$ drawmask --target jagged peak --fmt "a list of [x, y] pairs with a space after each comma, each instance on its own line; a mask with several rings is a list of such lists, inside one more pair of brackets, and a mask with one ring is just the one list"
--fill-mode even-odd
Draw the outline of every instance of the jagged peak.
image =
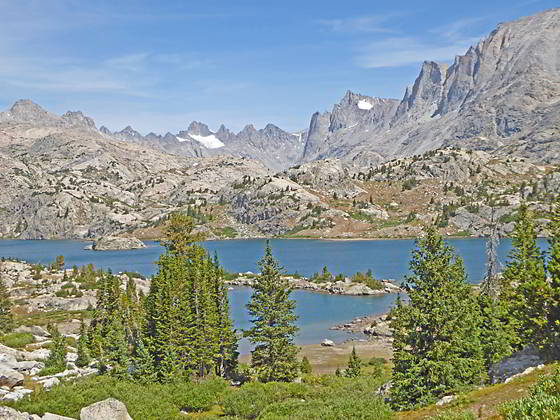
[[68, 111], [61, 117], [68, 123], [75, 126], [79, 126], [92, 129], [97, 129], [94, 121], [92, 118], [85, 115], [80, 111]]
[[36, 103], [29, 99], [21, 99], [16, 101], [8, 111], [0, 114], [0, 120], [37, 123], [60, 123], [62, 118], [46, 110]]
[[112, 135], [113, 133], [105, 126], [101, 126], [99, 129], [100, 132], [107, 135]]
[[254, 126], [253, 124], [247, 124], [238, 134], [238, 135], [244, 133], [253, 133], [257, 131]]
[[207, 125], [201, 122], [197, 121], [192, 121], [189, 126], [187, 130], [190, 133], [203, 136], [208, 136], [212, 134], [213, 134]]

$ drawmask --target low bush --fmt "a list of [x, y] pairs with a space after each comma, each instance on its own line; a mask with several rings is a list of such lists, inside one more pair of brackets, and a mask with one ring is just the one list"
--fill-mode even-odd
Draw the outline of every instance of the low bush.
[[76, 380], [72, 382], [66, 382], [54, 387], [48, 392], [38, 392], [17, 402], [9, 403], [12, 407], [18, 410], [41, 415], [47, 412], [79, 419], [79, 413], [82, 408], [93, 403], [112, 397], [122, 401], [126, 406], [132, 418], [147, 420], [166, 419], [173, 420], [186, 418], [180, 413], [182, 409], [188, 412], [198, 412], [209, 410], [218, 400], [218, 396], [225, 391], [228, 385], [225, 380], [217, 379], [197, 383], [141, 384], [122, 380], [109, 376], [96, 376]]
[[21, 333], [13, 332], [4, 335], [0, 337], [0, 343], [9, 347], [20, 349], [24, 348], [27, 345], [34, 342], [33, 335], [30, 333]]
[[528, 419], [535, 420], [560, 420], [560, 366], [554, 374], [542, 377], [536, 385], [532, 388], [530, 393], [527, 397], [511, 402], [503, 404], [500, 408], [500, 414], [507, 420], [524, 420]]

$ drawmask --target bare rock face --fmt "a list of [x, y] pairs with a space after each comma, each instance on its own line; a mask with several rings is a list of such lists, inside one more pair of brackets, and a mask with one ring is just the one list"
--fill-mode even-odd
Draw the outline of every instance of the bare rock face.
[[21, 385], [23, 382], [24, 378], [23, 374], [20, 373], [15, 370], [5, 366], [0, 365], [0, 386], [7, 386], [12, 389], [14, 386]]
[[109, 419], [116, 420], [132, 420], [128, 413], [126, 406], [121, 402], [113, 398], [108, 398], [108, 399], [98, 402], [86, 407], [82, 408], [80, 412], [80, 420], [105, 420]]
[[139, 249], [147, 247], [143, 242], [136, 238], [129, 238], [121, 237], [107, 236], [96, 240], [92, 246], [92, 249], [98, 251], [116, 250]]
[[[376, 113], [379, 119], [359, 119], [357, 111], [347, 107], [349, 95], [328, 114], [315, 114], [311, 120], [303, 161], [334, 156], [368, 166], [397, 157], [413, 155], [444, 146], [455, 146], [506, 154], [516, 153], [541, 162], [555, 162], [560, 157], [559, 104], [560, 92], [559, 51], [556, 45], [560, 44], [560, 9], [554, 9], [501, 25], [486, 38], [462, 55], [457, 56], [452, 66], [425, 61], [413, 86], [408, 88], [399, 104]], [[354, 121], [349, 127], [344, 121]]]
[[515, 353], [511, 356], [492, 366], [490, 370], [489, 375], [493, 384], [503, 382], [509, 378], [524, 372], [527, 369], [536, 367], [544, 363], [544, 362], [536, 349], [530, 346], [529, 346], [524, 349]]

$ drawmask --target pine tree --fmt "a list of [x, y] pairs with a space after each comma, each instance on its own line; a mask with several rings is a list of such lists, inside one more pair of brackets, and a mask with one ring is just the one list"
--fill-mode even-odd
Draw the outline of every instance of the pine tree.
[[497, 230], [497, 226], [494, 222], [494, 210], [492, 210], [492, 229], [490, 237], [487, 243], [487, 270], [486, 275], [482, 282], [480, 293], [478, 299], [482, 318], [481, 327], [481, 341], [483, 349], [486, 367], [490, 368], [492, 364], [498, 362], [512, 353], [511, 337], [515, 335], [511, 325], [508, 320], [508, 314], [504, 307], [499, 300], [500, 292], [500, 281], [498, 273], [499, 269], [498, 252], [499, 238]]
[[217, 360], [216, 367], [216, 374], [219, 376], [230, 376], [237, 370], [238, 354], [238, 339], [230, 316], [228, 294], [224, 276], [224, 271], [220, 265], [217, 254], [216, 254], [213, 261], [214, 265], [213, 290], [213, 300], [217, 314], [216, 321], [218, 350], [216, 356]]
[[525, 344], [536, 344], [543, 343], [547, 334], [547, 304], [550, 294], [550, 286], [547, 282], [545, 268], [545, 260], [536, 242], [537, 235], [532, 215], [525, 204], [522, 204], [519, 209], [515, 227], [512, 237], [513, 248], [510, 254], [503, 276], [502, 294], [501, 300], [509, 314], [509, 320], [516, 333], [513, 344], [520, 347]]
[[80, 327], [80, 335], [78, 340], [77, 349], [77, 353], [78, 357], [75, 364], [79, 367], [83, 367], [88, 365], [91, 361], [91, 359], [88, 344], [87, 329], [83, 319], [82, 319]]
[[344, 375], [349, 378], [354, 378], [360, 376], [361, 372], [362, 361], [357, 355], [356, 350], [354, 345], [352, 351], [352, 352], [349, 358], [347, 369], [345, 370]]
[[393, 345], [394, 359], [392, 401], [395, 409], [407, 409], [417, 406], [432, 403], [448, 392], [464, 385], [480, 383], [484, 377], [484, 363], [480, 335], [480, 315], [477, 303], [470, 286], [466, 282], [466, 278], [463, 262], [443, 240], [434, 227], [426, 229], [426, 236], [418, 240], [410, 262], [410, 269], [413, 275], [407, 277], [405, 287], [409, 296], [409, 303], [404, 305], [400, 298], [392, 312]]
[[217, 261], [212, 259], [204, 249], [195, 243], [201, 236], [192, 234], [193, 224], [190, 218], [180, 215], [171, 215], [167, 229], [166, 253], [160, 257], [158, 274], [153, 277], [149, 294], [145, 300], [146, 321], [144, 336], [145, 345], [153, 363], [153, 368], [158, 380], [165, 381], [195, 374], [200, 377], [213, 373], [224, 376], [232, 374], [237, 362], [237, 339], [229, 313], [229, 304], [222, 271]]
[[60, 333], [55, 325], [48, 324], [47, 329], [51, 337], [52, 342], [50, 346], [50, 353], [48, 357], [45, 362], [45, 368], [52, 372], [59, 372], [64, 370], [66, 366], [66, 356], [67, 352], [66, 347], [66, 340], [64, 336]]
[[551, 279], [550, 288], [549, 301], [547, 305], [547, 334], [544, 346], [550, 358], [556, 360], [560, 359], [560, 200], [556, 205], [551, 222], [549, 225], [550, 234], [549, 245], [549, 252], [550, 256], [547, 267], [549, 275]]
[[312, 367], [307, 357], [305, 356], [304, 356], [301, 362], [300, 369], [301, 373], [304, 374], [312, 374]]
[[133, 357], [133, 365], [132, 374], [133, 378], [145, 383], [149, 383], [156, 379], [153, 360], [152, 356], [145, 345], [143, 336], [140, 335], [137, 339], [135, 350]]
[[481, 287], [481, 292], [494, 300], [496, 300], [499, 294], [499, 281], [498, 274], [500, 266], [498, 259], [499, 236], [497, 228], [497, 225], [494, 220], [494, 210], [492, 207], [491, 225], [492, 227], [490, 237], [487, 242], [486, 249], [487, 258], [486, 269], [486, 275], [482, 282]]
[[9, 291], [0, 277], [0, 335], [12, 331], [14, 324], [12, 312], [11, 313], [12, 304], [10, 300]]
[[278, 262], [272, 255], [271, 245], [267, 242], [264, 257], [258, 262], [261, 272], [257, 279], [251, 299], [247, 306], [251, 319], [252, 327], [243, 333], [255, 347], [252, 353], [252, 367], [256, 370], [259, 380], [263, 382], [276, 381], [291, 381], [298, 376], [299, 365], [296, 357], [298, 349], [294, 344], [294, 337], [299, 328], [295, 325], [297, 318], [295, 314], [295, 301], [289, 299], [291, 291], [288, 281], [281, 277], [281, 268]]

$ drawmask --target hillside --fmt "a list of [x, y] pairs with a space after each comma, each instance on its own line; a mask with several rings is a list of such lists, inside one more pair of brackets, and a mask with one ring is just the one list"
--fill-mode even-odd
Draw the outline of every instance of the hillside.
[[168, 213], [179, 210], [187, 212], [210, 237], [294, 236], [340, 238], [412, 237], [418, 235], [423, 224], [437, 221], [444, 233], [458, 235], [486, 235], [495, 208], [494, 220], [499, 223], [504, 234], [510, 233], [515, 209], [522, 200], [528, 200], [541, 219], [541, 228], [545, 223], [549, 205], [558, 191], [560, 179], [555, 165], [538, 165], [521, 158], [501, 158], [492, 153], [447, 148], [370, 167], [359, 167], [334, 159], [314, 161], [275, 174], [257, 161], [231, 157], [186, 158], [156, 150], [137, 143], [118, 141], [96, 130], [94, 121], [80, 114], [69, 114], [59, 117], [28, 101], [22, 101], [0, 116], [0, 180], [6, 199], [1, 209], [5, 222], [0, 229], [0, 238], [93, 238], [110, 234], [133, 234], [145, 238], [157, 238]]

